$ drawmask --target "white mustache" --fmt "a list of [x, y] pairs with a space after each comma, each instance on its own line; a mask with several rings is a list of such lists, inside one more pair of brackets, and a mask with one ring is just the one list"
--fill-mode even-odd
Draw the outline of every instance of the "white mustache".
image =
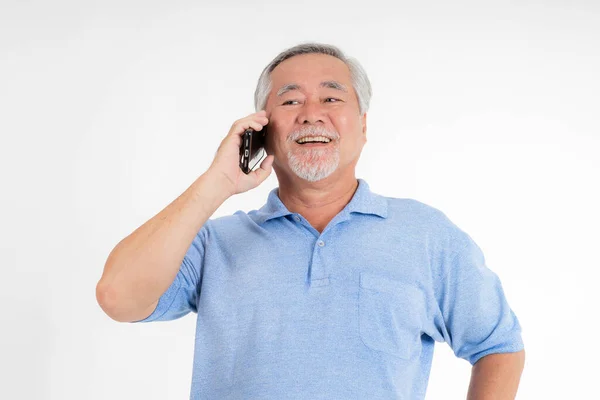
[[336, 131], [331, 131], [321, 126], [310, 125], [301, 128], [301, 129], [291, 132], [288, 138], [288, 141], [296, 141], [301, 138], [305, 136], [323, 136], [332, 140], [339, 139], [339, 135]]

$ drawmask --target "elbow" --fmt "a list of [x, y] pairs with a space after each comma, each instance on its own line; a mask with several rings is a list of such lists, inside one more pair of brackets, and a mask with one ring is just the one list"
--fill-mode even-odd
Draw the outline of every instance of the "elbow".
[[158, 303], [158, 300], [156, 301], [148, 307], [141, 307], [136, 305], [130, 301], [125, 301], [122, 295], [112, 287], [109, 285], [103, 284], [101, 280], [96, 287], [96, 298], [99, 305], [106, 315], [117, 322], [134, 322], [146, 319], [155, 309]]
[[117, 295], [114, 289], [100, 281], [96, 286], [96, 299], [100, 307], [104, 312], [108, 316], [112, 319], [118, 322], [129, 322], [125, 319], [121, 317], [117, 311], [118, 309], [118, 302]]

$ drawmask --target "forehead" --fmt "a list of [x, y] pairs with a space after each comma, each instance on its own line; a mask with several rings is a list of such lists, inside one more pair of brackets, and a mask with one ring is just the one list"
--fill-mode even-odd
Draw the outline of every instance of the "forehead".
[[316, 88], [324, 81], [336, 81], [345, 85], [351, 88], [351, 77], [350, 72], [346, 64], [341, 60], [335, 57], [323, 54], [302, 54], [288, 59], [279, 64], [271, 73], [272, 87], [276, 93], [283, 85], [296, 84], [307, 88]]

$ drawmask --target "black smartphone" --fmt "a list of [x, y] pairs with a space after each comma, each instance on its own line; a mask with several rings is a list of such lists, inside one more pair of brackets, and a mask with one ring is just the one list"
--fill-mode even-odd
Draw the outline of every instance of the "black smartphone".
[[267, 132], [267, 126], [264, 126], [262, 130], [256, 131], [250, 128], [246, 130], [242, 136], [242, 144], [240, 148], [240, 167], [245, 174], [249, 174], [262, 160], [266, 154], [265, 145], [265, 140]]

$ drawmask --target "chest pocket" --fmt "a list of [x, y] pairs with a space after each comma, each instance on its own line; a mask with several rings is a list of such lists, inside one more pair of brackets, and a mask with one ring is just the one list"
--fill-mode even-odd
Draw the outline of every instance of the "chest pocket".
[[420, 352], [422, 328], [426, 310], [425, 293], [417, 286], [409, 283], [380, 276], [367, 272], [360, 272], [359, 301], [359, 327], [361, 339], [366, 346], [374, 350], [381, 351], [405, 359], [409, 359]]

